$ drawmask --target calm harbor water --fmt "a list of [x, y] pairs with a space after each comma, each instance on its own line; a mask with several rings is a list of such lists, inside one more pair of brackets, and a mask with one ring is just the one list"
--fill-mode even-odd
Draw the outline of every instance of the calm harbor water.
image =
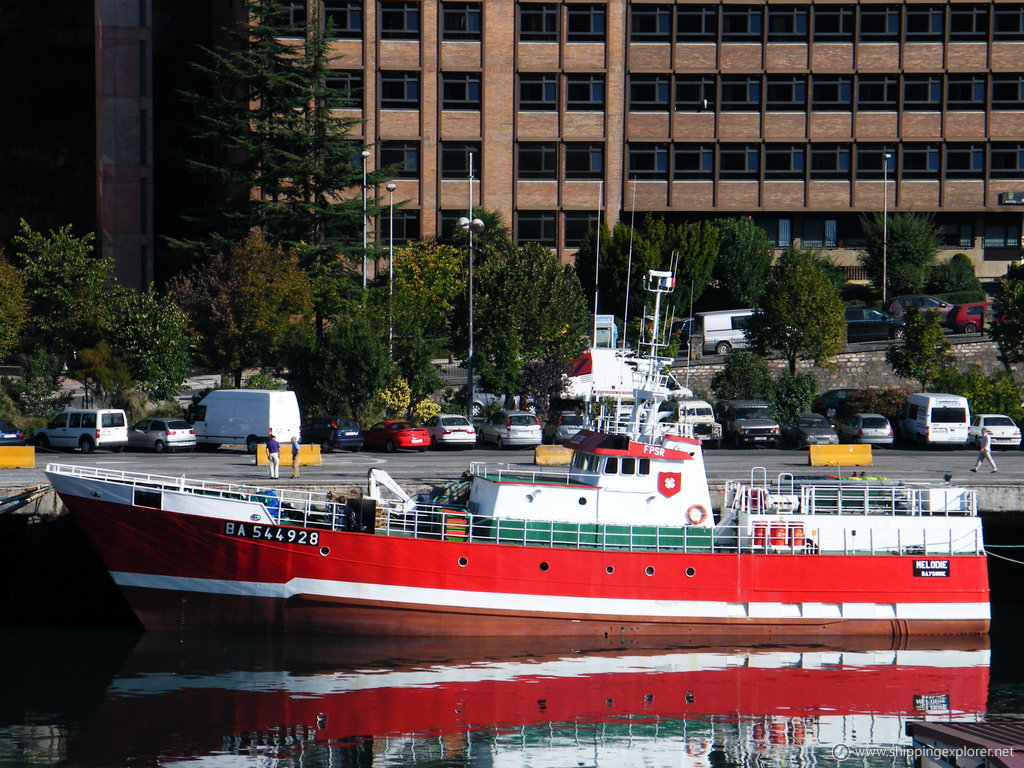
[[900, 647], [874, 640], [848, 641], [840, 646], [682, 647], [510, 640], [449, 642], [322, 638], [245, 638], [203, 635], [173, 636], [107, 632], [17, 631], [4, 633], [0, 677], [0, 766], [343, 766], [375, 768], [405, 766], [685, 766], [717, 768], [733, 765], [907, 766], [905, 723], [915, 718], [935, 721], [1024, 719], [1024, 666], [1020, 659], [1021, 606], [996, 605], [994, 632], [987, 638], [921, 639]]

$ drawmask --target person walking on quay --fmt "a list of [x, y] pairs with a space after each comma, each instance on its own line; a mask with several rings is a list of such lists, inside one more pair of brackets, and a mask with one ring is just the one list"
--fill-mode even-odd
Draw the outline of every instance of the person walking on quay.
[[983, 462], [987, 460], [992, 468], [991, 472], [997, 472], [997, 467], [993, 459], [991, 452], [991, 431], [987, 429], [983, 429], [982, 435], [979, 444], [979, 450], [976, 463], [971, 472], [977, 472]]
[[300, 445], [296, 436], [292, 435], [291, 440], [292, 464], [292, 478], [294, 479], [299, 477], [300, 454]]
[[266, 445], [270, 470], [270, 479], [277, 479], [279, 474], [280, 454], [280, 446], [271, 429]]

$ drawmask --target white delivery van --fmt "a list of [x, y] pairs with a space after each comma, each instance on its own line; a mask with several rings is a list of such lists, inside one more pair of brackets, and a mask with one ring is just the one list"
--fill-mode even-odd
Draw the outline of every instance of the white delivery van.
[[44, 427], [34, 433], [34, 442], [41, 448], [63, 448], [73, 450], [78, 447], [83, 453], [89, 453], [98, 448], [108, 448], [117, 453], [128, 445], [128, 427], [126, 413], [121, 409], [69, 409], [58, 414]]
[[901, 434], [904, 440], [915, 442], [918, 446], [939, 445], [966, 446], [968, 439], [971, 419], [969, 402], [964, 396], [941, 393], [915, 393], [910, 395], [904, 415], [900, 422]]
[[723, 355], [735, 348], [745, 348], [747, 344], [745, 332], [749, 319], [754, 312], [752, 308], [724, 310], [696, 313], [698, 327], [697, 331], [703, 335], [703, 353], [714, 353]]
[[209, 393], [197, 404], [189, 410], [188, 419], [193, 425], [198, 445], [244, 444], [249, 453], [255, 453], [258, 444], [265, 442], [271, 430], [283, 446], [289, 442], [292, 436], [300, 437], [301, 418], [295, 393], [291, 391], [248, 389], [217, 389]]

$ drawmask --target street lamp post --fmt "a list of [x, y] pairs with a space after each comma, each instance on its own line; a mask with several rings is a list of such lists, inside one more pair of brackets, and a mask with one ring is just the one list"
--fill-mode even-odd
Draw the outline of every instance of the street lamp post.
[[888, 190], [887, 174], [889, 161], [892, 157], [892, 153], [888, 152], [884, 152], [883, 167], [883, 266], [882, 283], [883, 294], [882, 309], [887, 311], [887, 214]]
[[367, 149], [362, 150], [363, 166], [362, 198], [363, 206], [363, 254], [362, 277], [362, 286], [365, 291], [367, 285], [367, 249], [368, 243], [367, 196], [367, 161], [372, 153]]
[[461, 217], [457, 220], [456, 225], [467, 232], [468, 238], [468, 342], [467, 365], [467, 410], [471, 418], [474, 394], [473, 371], [474, 341], [473, 277], [473, 234], [483, 231], [485, 224], [480, 218], [473, 218], [473, 154], [469, 152], [469, 196], [468, 217]]
[[396, 186], [395, 182], [390, 182], [385, 186], [389, 193], [389, 276], [389, 355], [393, 358], [393, 275], [394, 271], [393, 228], [393, 199]]

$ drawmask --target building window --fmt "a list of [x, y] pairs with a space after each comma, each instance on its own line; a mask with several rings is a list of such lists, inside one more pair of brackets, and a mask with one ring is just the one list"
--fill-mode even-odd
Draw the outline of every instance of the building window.
[[861, 39], [873, 42], [888, 41], [898, 42], [900, 33], [900, 10], [898, 6], [873, 5], [862, 5], [860, 9], [860, 33]]
[[855, 34], [855, 18], [853, 6], [843, 5], [831, 5], [827, 6], [815, 5], [813, 9], [813, 42], [853, 42]]
[[973, 248], [973, 228], [971, 222], [948, 222], [939, 225], [940, 233], [940, 243], [947, 248]]
[[858, 109], [873, 111], [896, 111], [899, 99], [898, 86], [898, 78], [894, 75], [881, 75], [879, 76], [860, 76], [858, 83]]
[[677, 180], [709, 180], [714, 178], [714, 149], [712, 145], [700, 144], [676, 144], [674, 148], [674, 157], [673, 178]]
[[[420, 211], [400, 208], [394, 211], [393, 215], [394, 229], [393, 236], [396, 243], [407, 243], [421, 240], [420, 225]], [[390, 213], [388, 218], [391, 218]]]
[[777, 144], [766, 144], [765, 149], [765, 177], [773, 179], [803, 179], [805, 170], [805, 147], [801, 145]]
[[1002, 224], [994, 222], [989, 222], [985, 224], [984, 247], [997, 248], [1012, 248], [1016, 249], [1020, 247], [1020, 230], [1018, 224]]
[[442, 77], [442, 110], [462, 110], [479, 111], [481, 107], [481, 77], [480, 73], [443, 72]]
[[765, 88], [766, 108], [771, 111], [790, 111], [794, 110], [807, 111], [807, 90], [806, 77], [801, 75], [793, 76], [769, 75], [766, 80]]
[[567, 14], [567, 28], [566, 32], [567, 42], [604, 42], [605, 36], [606, 9], [604, 5], [569, 4], [566, 8]]
[[380, 8], [381, 39], [419, 40], [420, 35], [420, 7], [419, 2], [405, 2], [383, 1]]
[[947, 81], [947, 108], [951, 110], [981, 110], [985, 109], [986, 91], [986, 77], [982, 75], [959, 75], [949, 74]]
[[564, 247], [569, 248], [578, 248], [587, 234], [598, 229], [600, 219], [599, 211], [565, 211], [564, 216]]
[[681, 75], [676, 75], [675, 111], [700, 111], [714, 108], [715, 89], [716, 81], [714, 75]]
[[936, 144], [904, 144], [901, 149], [901, 177], [907, 179], [938, 179], [940, 168], [940, 147]]
[[668, 111], [670, 104], [670, 75], [630, 75], [629, 80], [629, 110], [634, 111]]
[[1018, 4], [1008, 4], [1004, 6], [1000, 4], [995, 4], [993, 12], [994, 16], [993, 23], [993, 38], [1000, 41], [1013, 40], [1024, 40], [1024, 5]]
[[1024, 75], [992, 75], [992, 110], [1015, 110], [1024, 109]]
[[944, 8], [940, 6], [917, 5], [908, 3], [906, 7], [906, 37], [908, 41], [942, 41], [944, 36]]
[[942, 77], [938, 74], [928, 76], [907, 76], [904, 81], [903, 108], [907, 110], [923, 110], [940, 111], [942, 103]]
[[383, 141], [380, 146], [379, 161], [383, 167], [395, 166], [393, 173], [394, 178], [418, 178], [420, 174], [420, 146], [418, 142], [412, 141]]
[[480, 3], [472, 2], [445, 2], [442, 6], [442, 40], [459, 40], [480, 41], [482, 34], [482, 16]]
[[382, 109], [418, 109], [420, 104], [420, 75], [416, 72], [381, 72], [380, 93], [380, 103]]
[[638, 143], [627, 145], [628, 159], [628, 178], [652, 180], [668, 180], [669, 154], [668, 146], [664, 144], [645, 144]]
[[566, 76], [566, 110], [571, 111], [604, 111], [604, 74], [571, 74]]
[[519, 40], [529, 42], [558, 42], [558, 32], [559, 6], [555, 3], [521, 3], [519, 7]]
[[517, 223], [516, 227], [517, 245], [521, 246], [531, 242], [535, 242], [550, 248], [557, 248], [556, 225], [556, 213], [552, 211], [525, 211], [519, 210], [516, 215]]
[[361, 109], [364, 95], [364, 74], [362, 70], [332, 70], [325, 79], [325, 84], [336, 100], [336, 106], [340, 108]]
[[630, 16], [630, 42], [645, 43], [654, 43], [671, 42], [672, 12], [672, 5], [642, 5], [630, 4], [629, 12]]
[[827, 144], [810, 146], [810, 179], [848, 179], [850, 175], [851, 164], [850, 149], [848, 145], [834, 144]]
[[719, 150], [719, 174], [721, 178], [732, 179], [757, 179], [759, 172], [759, 145], [722, 145]]
[[852, 78], [848, 76], [814, 76], [812, 83], [812, 106], [814, 110], [848, 111], [852, 110], [852, 101], [853, 85]]
[[281, 14], [281, 25], [284, 37], [293, 38], [305, 38], [307, 27], [307, 13], [305, 0], [286, 0], [279, 5]]
[[988, 37], [989, 25], [989, 6], [958, 4], [950, 4], [950, 40], [955, 42], [964, 41], [986, 41]]
[[677, 12], [676, 41], [692, 42], [717, 42], [718, 26], [717, 8], [713, 6], [691, 5], [678, 5]]
[[948, 144], [946, 148], [946, 175], [951, 178], [983, 178], [985, 163], [985, 146], [980, 144]]
[[[888, 166], [888, 176], [890, 180], [895, 179], [895, 153], [892, 148], [879, 145], [858, 145], [856, 154], [855, 167], [856, 179], [861, 180], [881, 180], [885, 179], [884, 165]], [[887, 151], [894, 156], [886, 160], [884, 156]]]
[[525, 73], [519, 75], [519, 109], [523, 111], [555, 111], [558, 107], [558, 78], [557, 74]]
[[833, 249], [837, 247], [838, 219], [822, 219], [813, 217], [803, 220], [803, 227], [802, 246], [806, 248], [824, 248]]
[[325, 27], [333, 38], [344, 39], [361, 39], [363, 35], [363, 3], [359, 0], [325, 0], [324, 5]]
[[807, 41], [809, 25], [808, 20], [808, 6], [776, 6], [768, 5], [767, 10], [767, 42], [799, 43]]
[[723, 76], [721, 84], [721, 101], [720, 108], [724, 111], [760, 111], [760, 78], [756, 76]]
[[993, 178], [1024, 178], [1024, 145], [1008, 143], [992, 143], [990, 153], [990, 173]]
[[441, 143], [440, 155], [441, 175], [442, 179], [469, 179], [469, 155], [473, 153], [473, 168], [474, 178], [482, 178], [482, 164], [481, 147], [479, 142], [469, 142], [447, 141]]
[[762, 38], [763, 7], [759, 6], [726, 5], [722, 7], [722, 42], [728, 43], [737, 42], [759, 42]]
[[516, 166], [518, 179], [540, 180], [557, 180], [557, 145], [544, 143], [520, 143], [517, 148], [517, 161]]
[[580, 143], [570, 143], [565, 145], [565, 179], [599, 179], [603, 177], [603, 162], [604, 148], [602, 144]]

